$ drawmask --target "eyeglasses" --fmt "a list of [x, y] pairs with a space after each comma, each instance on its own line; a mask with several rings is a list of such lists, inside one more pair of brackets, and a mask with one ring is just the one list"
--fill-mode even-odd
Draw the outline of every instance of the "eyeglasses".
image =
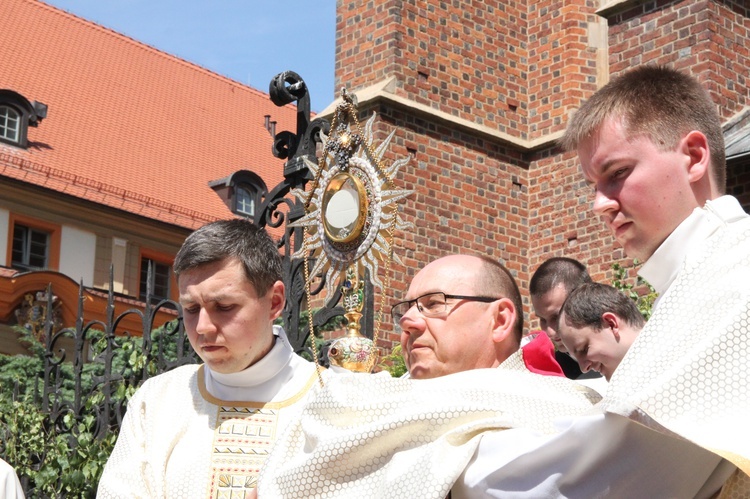
[[445, 316], [450, 312], [451, 308], [447, 302], [448, 299], [475, 301], [480, 302], [489, 303], [501, 299], [496, 297], [470, 296], [446, 294], [442, 292], [435, 292], [423, 295], [415, 299], [396, 303], [391, 310], [391, 314], [395, 324], [399, 324], [404, 315], [416, 304], [418, 310], [424, 317], [434, 317]]

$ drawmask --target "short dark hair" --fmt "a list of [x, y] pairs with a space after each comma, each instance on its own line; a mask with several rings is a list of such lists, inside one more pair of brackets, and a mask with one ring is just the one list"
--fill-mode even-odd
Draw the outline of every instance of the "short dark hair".
[[718, 190], [723, 193], [726, 185], [726, 169], [725, 148], [722, 127], [716, 106], [707, 92], [694, 77], [664, 66], [644, 65], [631, 70], [615, 78], [589, 98], [572, 117], [560, 142], [565, 150], [575, 150], [583, 140], [593, 136], [608, 118], [621, 118], [626, 131], [630, 137], [645, 136], [657, 147], [662, 150], [674, 148], [684, 135], [693, 130], [701, 131], [707, 138], [712, 162], [711, 167]]
[[513, 328], [516, 339], [520, 342], [523, 332], [524, 318], [522, 301], [520, 291], [514, 278], [505, 266], [489, 257], [482, 255], [476, 255], [482, 262], [482, 266], [475, 285], [475, 293], [485, 296], [498, 296], [510, 299], [513, 303], [516, 310], [516, 320]]
[[602, 315], [607, 312], [611, 312], [631, 326], [641, 328], [645, 325], [645, 320], [634, 301], [612, 286], [600, 283], [587, 283], [578, 287], [570, 293], [563, 305], [562, 312], [565, 316], [565, 321], [576, 328], [587, 327], [593, 327], [601, 329], [607, 326], [606, 322], [602, 319]]
[[537, 297], [547, 293], [562, 283], [567, 293], [568, 294], [582, 284], [592, 282], [584, 264], [574, 259], [565, 257], [554, 257], [547, 260], [540, 265], [534, 273], [530, 281], [530, 294]]
[[282, 262], [277, 246], [264, 229], [245, 219], [220, 220], [206, 224], [189, 235], [176, 255], [173, 268], [177, 278], [182, 273], [200, 266], [230, 258], [234, 258], [242, 262], [246, 277], [259, 295], [265, 295], [275, 282], [282, 279]]

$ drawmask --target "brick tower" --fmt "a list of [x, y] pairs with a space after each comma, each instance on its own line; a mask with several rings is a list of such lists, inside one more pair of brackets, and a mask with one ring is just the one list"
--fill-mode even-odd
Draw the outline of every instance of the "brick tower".
[[[587, 264], [595, 280], [609, 281], [612, 262], [631, 264], [600, 221], [589, 213], [591, 194], [579, 173], [575, 155], [561, 153], [556, 145], [571, 112], [612, 76], [637, 64], [664, 63], [697, 75], [713, 95], [724, 121], [737, 120], [748, 103], [750, 20], [745, 2], [724, 0], [648, 2], [632, 0], [587, 0], [385, 0], [381, 1], [341, 0], [337, 1], [336, 84], [356, 93], [363, 116], [378, 113], [378, 139], [397, 129], [388, 160], [409, 155], [413, 158], [396, 179], [398, 186], [416, 191], [403, 205], [404, 216], [415, 223], [413, 232], [397, 235], [397, 251], [406, 265], [392, 267], [390, 295], [400, 298], [414, 273], [429, 261], [449, 253], [483, 253], [504, 263], [517, 278], [526, 302], [527, 330], [529, 317], [527, 285], [532, 271], [549, 256], [570, 256]], [[742, 177], [730, 168], [730, 183]]]

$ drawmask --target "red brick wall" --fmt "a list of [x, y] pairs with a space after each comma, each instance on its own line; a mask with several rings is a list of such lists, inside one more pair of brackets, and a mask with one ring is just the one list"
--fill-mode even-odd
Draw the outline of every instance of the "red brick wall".
[[750, 7], [743, 1], [714, 0], [685, 0], [667, 2], [651, 3], [631, 10], [613, 17], [610, 28], [610, 69], [612, 74], [616, 74], [636, 65], [649, 63], [666, 64], [695, 75], [710, 92], [719, 109], [721, 117], [725, 121], [750, 104], [749, 98], [750, 52]]
[[418, 103], [518, 136], [524, 135], [527, 97], [524, 82], [525, 61], [527, 57], [523, 35], [526, 29], [526, 9], [522, 0], [455, 1], [391, 0], [377, 2], [343, 1], [338, 4], [336, 80], [337, 89], [344, 84], [351, 89], [365, 87], [394, 75], [397, 79], [398, 93]]
[[[748, 104], [750, 21], [745, 3], [720, 0], [646, 2], [609, 18], [609, 68], [599, 68], [591, 28], [602, 20], [595, 13], [599, 0], [461, 0], [395, 0], [362, 2], [339, 0], [337, 11], [336, 85], [356, 91], [394, 76], [397, 96], [524, 140], [537, 139], [563, 130], [569, 113], [597, 89], [597, 73], [616, 74], [638, 64], [652, 62], [670, 65], [694, 73], [706, 84], [726, 120]], [[631, 265], [598, 219], [590, 215], [591, 192], [581, 180], [575, 155], [560, 153], [552, 143], [530, 152], [456, 127], [441, 120], [381, 101], [363, 113], [379, 112], [378, 132], [380, 141], [390, 130], [397, 130], [388, 160], [411, 154], [414, 158], [400, 173], [396, 183], [416, 191], [403, 205], [403, 216], [416, 224], [412, 232], [397, 235], [397, 249], [404, 265], [393, 265], [389, 303], [403, 295], [415, 271], [437, 257], [456, 252], [478, 252], [495, 257], [511, 268], [523, 292], [535, 267], [551, 256], [571, 256], [587, 264], [595, 280], [609, 281], [613, 261]]]
[[[528, 272], [525, 259], [516, 256], [524, 254], [528, 245], [526, 193], [526, 167], [519, 153], [413, 116], [393, 107], [379, 106], [375, 109], [362, 110], [368, 114], [375, 110], [379, 115], [381, 130], [397, 130], [387, 161], [412, 154], [412, 160], [401, 172], [396, 180], [398, 185], [415, 191], [402, 208], [403, 217], [414, 223], [414, 229], [396, 234], [396, 251], [404, 265], [393, 262], [388, 303], [395, 301], [406, 293], [408, 283], [416, 272], [427, 263], [441, 256], [454, 253], [476, 253], [487, 254], [500, 260], [516, 275], [523, 278]], [[389, 340], [396, 341], [398, 336], [391, 335]]]
[[564, 155], [554, 150], [538, 154], [533, 162], [530, 174], [529, 229], [530, 234], [529, 257], [531, 270], [529, 277], [542, 262], [551, 257], [564, 256], [577, 259], [587, 265], [592, 278], [599, 281], [608, 281], [612, 262], [623, 260], [624, 254], [599, 219], [591, 213], [590, 208], [593, 198], [592, 192], [580, 174], [577, 158], [570, 154]]
[[597, 1], [576, 0], [536, 2], [525, 0], [463, 0], [459, 1], [392, 0], [383, 2], [339, 1], [337, 20], [336, 88], [346, 85], [349, 89], [363, 88], [393, 76], [397, 79], [397, 93], [414, 101], [517, 137], [533, 138], [564, 129], [567, 113], [576, 108], [582, 97], [596, 90], [594, 56], [587, 40], [588, 23], [596, 22], [598, 18], [593, 12]]
[[526, 75], [525, 81], [520, 84], [526, 87], [523, 93], [527, 95], [529, 112], [528, 131], [531, 137], [541, 136], [564, 129], [568, 113], [577, 108], [582, 98], [596, 90], [596, 52], [590, 45], [588, 24], [598, 22], [598, 17], [593, 13], [599, 1], [573, 0], [527, 1], [528, 17], [528, 36], [524, 43], [528, 46], [528, 63], [523, 70]]

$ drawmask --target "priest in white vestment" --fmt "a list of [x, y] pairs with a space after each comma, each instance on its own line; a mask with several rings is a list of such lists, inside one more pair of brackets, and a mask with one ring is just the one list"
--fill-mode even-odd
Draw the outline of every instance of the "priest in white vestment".
[[106, 465], [98, 490], [97, 498], [162, 498], [177, 499], [243, 497], [255, 488], [258, 474], [277, 436], [296, 417], [307, 394], [317, 381], [315, 365], [295, 355], [282, 328], [272, 324], [284, 308], [285, 295], [278, 249], [264, 230], [248, 221], [236, 219], [211, 223], [199, 229], [188, 237], [176, 257], [174, 267], [178, 283], [185, 327], [192, 347], [203, 360], [204, 364], [184, 366], [147, 380], [130, 399], [115, 448]]
[[25, 499], [25, 495], [22, 487], [14, 468], [4, 460], [0, 459], [0, 491], [2, 499]]
[[558, 333], [567, 350], [579, 365], [582, 372], [594, 370], [601, 373], [608, 382], [644, 326], [646, 321], [635, 300], [609, 284], [591, 282], [581, 285], [568, 296], [559, 317]]
[[[530, 379], [511, 381], [501, 374], [489, 388], [478, 370], [422, 381], [402, 390], [398, 380], [385, 380], [361, 397], [366, 379], [345, 377], [327, 385], [279, 442], [260, 478], [259, 497], [399, 497], [443, 499], [457, 467], [468, 465], [452, 487], [453, 498], [484, 497], [515, 498], [750, 497], [750, 432], [745, 430], [750, 409], [750, 220], [733, 197], [724, 195], [725, 165], [720, 121], [713, 102], [694, 78], [668, 68], [643, 66], [616, 78], [585, 103], [568, 127], [562, 144], [578, 152], [585, 178], [594, 188], [594, 212], [604, 220], [628, 255], [646, 262], [640, 272], [660, 294], [654, 313], [614, 373], [603, 401], [585, 415], [560, 410], [558, 419], [532, 408], [573, 400], [569, 393], [555, 402]], [[474, 409], [489, 411], [467, 422], [458, 418]], [[357, 424], [344, 425], [341, 414]], [[507, 403], [519, 391], [524, 396]]]
[[660, 294], [652, 316], [614, 373], [607, 392], [596, 413], [572, 422], [569, 428], [549, 441], [530, 442], [526, 452], [509, 451], [501, 433], [486, 434], [471, 464], [454, 488], [456, 497], [624, 497], [750, 497], [750, 433], [745, 429], [750, 407], [750, 219], [733, 197], [724, 195], [725, 164], [720, 123], [714, 104], [695, 79], [666, 67], [644, 66], [623, 74], [594, 95], [574, 117], [563, 140], [566, 148], [577, 149], [585, 178], [594, 187], [594, 211], [607, 224], [628, 255], [646, 262], [639, 272]]

